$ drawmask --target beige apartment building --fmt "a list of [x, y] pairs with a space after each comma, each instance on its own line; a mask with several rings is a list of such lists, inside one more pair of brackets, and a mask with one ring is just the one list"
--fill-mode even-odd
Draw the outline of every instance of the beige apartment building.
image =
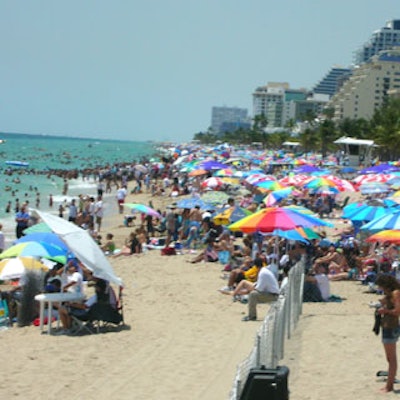
[[327, 106], [334, 109], [334, 120], [339, 121], [346, 118], [355, 119], [361, 118], [370, 119], [373, 115], [375, 110], [381, 107], [389, 96], [395, 95], [400, 92], [400, 47], [396, 47], [392, 49], [384, 51], [372, 57], [370, 61], [354, 68], [352, 76], [344, 83], [339, 92], [334, 95]]

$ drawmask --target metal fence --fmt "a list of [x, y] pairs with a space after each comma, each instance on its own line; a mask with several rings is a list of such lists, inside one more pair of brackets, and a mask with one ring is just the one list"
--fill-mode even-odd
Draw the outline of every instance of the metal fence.
[[298, 322], [300, 316], [302, 312], [302, 306], [304, 275], [305, 259], [301, 259], [294, 267], [290, 269], [286, 285], [281, 290], [280, 298], [272, 304], [256, 336], [254, 345], [248, 357], [238, 366], [233, 386], [229, 398], [231, 400], [239, 400], [243, 389], [250, 371], [250, 369], [262, 366], [269, 368], [276, 368], [279, 362], [284, 356], [284, 345], [286, 336], [289, 339]]

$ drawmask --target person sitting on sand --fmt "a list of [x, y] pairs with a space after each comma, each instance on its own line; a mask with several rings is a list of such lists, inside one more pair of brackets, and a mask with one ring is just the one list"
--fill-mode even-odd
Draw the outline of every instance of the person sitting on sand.
[[[262, 260], [259, 258], [253, 261], [252, 257], [246, 257], [244, 261], [242, 266], [234, 269], [230, 272], [227, 285], [219, 290], [223, 294], [229, 293], [235, 291], [235, 286], [238, 287], [243, 280], [250, 281], [248, 282], [255, 283], [257, 280], [258, 274], [260, 270], [263, 265]], [[246, 289], [244, 293], [239, 294], [247, 294], [250, 292]], [[238, 291], [242, 292], [244, 289], [238, 289], [237, 293]]]
[[113, 255], [113, 257], [126, 256], [132, 255], [133, 254], [137, 254], [141, 253], [141, 248], [139, 240], [138, 240], [136, 232], [132, 231], [129, 236], [125, 241], [125, 244], [119, 253]]
[[191, 263], [208, 262], [217, 262], [218, 260], [218, 254], [216, 248], [215, 242], [213, 238], [209, 238], [207, 241], [207, 245], [205, 249], [201, 252], [200, 252], [193, 260], [187, 261]]
[[314, 274], [313, 272], [309, 274], [305, 277], [303, 296], [303, 301], [317, 302], [322, 301], [328, 301], [330, 294], [330, 283], [329, 278], [325, 272], [325, 267], [321, 264], [316, 267]]
[[114, 235], [111, 233], [107, 233], [106, 238], [106, 242], [101, 247], [101, 248], [106, 255], [110, 255], [114, 254], [116, 247], [115, 243], [113, 239]]

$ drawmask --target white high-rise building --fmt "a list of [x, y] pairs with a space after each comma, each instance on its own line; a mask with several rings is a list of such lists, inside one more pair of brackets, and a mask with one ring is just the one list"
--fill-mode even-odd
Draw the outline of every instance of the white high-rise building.
[[369, 119], [373, 116], [375, 110], [381, 108], [389, 96], [394, 96], [398, 94], [400, 90], [400, 46], [391, 50], [382, 51], [379, 55], [373, 56], [371, 60], [354, 69], [353, 74], [343, 85], [337, 94], [333, 96], [328, 105], [328, 107], [334, 108], [334, 120], [339, 121], [345, 118], [356, 119], [360, 118]]
[[392, 20], [388, 21], [384, 27], [373, 32], [371, 38], [360, 49], [355, 52], [355, 64], [360, 65], [368, 61], [372, 56], [377, 55], [380, 51], [387, 50], [395, 46], [400, 46], [400, 20]]

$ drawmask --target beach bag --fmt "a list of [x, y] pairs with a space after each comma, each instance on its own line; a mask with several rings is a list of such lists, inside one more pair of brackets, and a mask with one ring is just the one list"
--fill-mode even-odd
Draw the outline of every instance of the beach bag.
[[176, 251], [175, 248], [170, 247], [166, 247], [162, 249], [161, 250], [161, 255], [176, 255]]

